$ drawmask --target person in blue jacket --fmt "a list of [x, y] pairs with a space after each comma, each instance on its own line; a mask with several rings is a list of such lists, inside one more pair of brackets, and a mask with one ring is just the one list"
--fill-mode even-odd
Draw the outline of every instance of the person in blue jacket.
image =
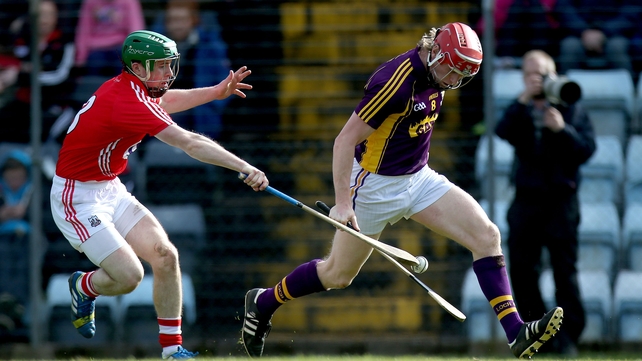
[[[153, 30], [169, 37], [177, 43], [178, 50], [181, 55], [180, 71], [173, 85], [173, 89], [187, 89], [210, 86], [227, 77], [229, 70], [230, 62], [227, 56], [227, 45], [222, 39], [217, 20], [213, 13], [200, 12], [197, 1], [170, 0], [167, 4], [163, 15], [157, 20]], [[219, 137], [223, 128], [222, 115], [230, 99], [215, 102], [211, 102], [199, 107], [172, 115], [174, 121], [186, 129], [192, 130], [214, 139]]]

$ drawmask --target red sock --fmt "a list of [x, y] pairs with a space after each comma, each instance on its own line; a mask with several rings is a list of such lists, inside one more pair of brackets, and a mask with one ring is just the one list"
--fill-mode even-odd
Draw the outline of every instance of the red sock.
[[159, 326], [160, 333], [159, 334], [159, 340], [160, 344], [163, 348], [178, 345], [182, 345], [181, 326], [181, 317], [177, 318], [157, 318]]
[[93, 274], [94, 276], [95, 271], [91, 271], [84, 274], [79, 278], [80, 287], [82, 292], [83, 293], [87, 296], [92, 298], [96, 298], [99, 294], [98, 293], [95, 289], [92, 282]]

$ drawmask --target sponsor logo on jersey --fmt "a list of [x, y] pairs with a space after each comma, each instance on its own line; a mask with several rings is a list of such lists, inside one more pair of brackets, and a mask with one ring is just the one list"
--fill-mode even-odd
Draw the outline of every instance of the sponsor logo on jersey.
[[419, 122], [410, 126], [409, 129], [409, 136], [412, 138], [416, 137], [422, 134], [425, 134], [430, 131], [433, 127], [433, 125], [436, 120], [438, 116], [438, 113], [435, 113], [431, 116], [427, 116]]

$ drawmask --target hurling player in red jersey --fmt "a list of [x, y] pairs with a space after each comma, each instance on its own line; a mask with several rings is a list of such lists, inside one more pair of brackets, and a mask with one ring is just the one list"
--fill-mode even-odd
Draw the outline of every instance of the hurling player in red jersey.
[[[450, 23], [423, 36], [416, 47], [380, 65], [372, 74], [364, 88], [364, 96], [335, 140], [332, 166], [336, 204], [330, 211], [330, 217], [344, 224], [350, 223], [358, 231], [377, 240], [387, 224], [393, 224], [403, 218], [411, 219], [471, 250], [474, 269], [481, 288], [505, 332], [511, 350], [517, 358], [531, 357], [559, 328], [564, 313], [560, 307], [553, 308], [541, 320], [523, 323], [513, 301], [497, 226], [492, 223], [475, 199], [428, 166], [430, 140], [446, 90], [455, 89], [467, 83], [479, 70], [482, 60], [482, 46], [476, 33], [466, 24]], [[262, 356], [265, 340], [270, 330], [272, 314], [282, 305], [292, 299], [315, 293], [349, 286], [373, 251], [370, 246], [357, 240], [347, 232], [336, 231], [330, 253], [324, 261], [318, 259], [302, 264], [271, 288], [253, 288], [246, 293], [242, 342], [249, 356]]]
[[253, 87], [242, 82], [251, 72], [245, 67], [230, 72], [227, 78], [215, 86], [185, 90], [169, 90], [178, 71], [179, 55], [174, 41], [160, 34], [149, 31], [135, 31], [125, 39], [122, 50], [123, 71], [120, 75], [104, 83], [89, 99], [78, 113], [69, 128], [61, 149], [51, 192], [51, 207], [56, 224], [74, 248], [83, 253], [99, 268], [91, 272], [75, 272], [69, 279], [69, 287], [72, 299], [72, 320], [79, 333], [87, 338], [93, 337], [96, 331], [94, 315], [96, 297], [100, 295], [119, 295], [132, 292], [142, 280], [144, 273], [139, 257], [151, 265], [154, 278], [154, 303], [158, 319], [162, 359], [189, 359], [197, 354], [182, 348], [181, 323], [182, 294], [181, 277], [177, 250], [156, 218], [134, 197], [128, 192], [117, 176], [126, 168], [128, 157], [146, 135], [153, 136], [170, 145], [181, 149], [196, 160], [248, 174], [244, 182], [256, 191], [265, 189], [269, 183], [264, 173], [228, 151], [207, 137], [185, 130], [174, 123], [169, 114], [192, 108], [208, 102], [226, 98], [232, 94], [245, 98], [243, 91]]

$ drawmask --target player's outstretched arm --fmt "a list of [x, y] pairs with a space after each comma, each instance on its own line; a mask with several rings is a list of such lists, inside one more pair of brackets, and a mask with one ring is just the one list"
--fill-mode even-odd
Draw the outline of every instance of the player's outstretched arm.
[[230, 71], [227, 77], [218, 84], [208, 87], [188, 89], [170, 89], [161, 99], [161, 106], [170, 114], [186, 110], [216, 100], [224, 99], [234, 94], [242, 98], [247, 97], [243, 90], [252, 90], [252, 86], [243, 82], [245, 78], [249, 76], [251, 72], [245, 65], [236, 71]]
[[190, 156], [202, 162], [230, 169], [236, 172], [240, 172], [248, 175], [244, 181], [248, 185], [256, 191], [264, 190], [269, 184], [267, 177], [263, 172], [227, 150], [216, 142], [202, 135], [188, 131], [175, 124], [168, 127], [157, 134], [156, 138], [170, 145], [181, 149]]

